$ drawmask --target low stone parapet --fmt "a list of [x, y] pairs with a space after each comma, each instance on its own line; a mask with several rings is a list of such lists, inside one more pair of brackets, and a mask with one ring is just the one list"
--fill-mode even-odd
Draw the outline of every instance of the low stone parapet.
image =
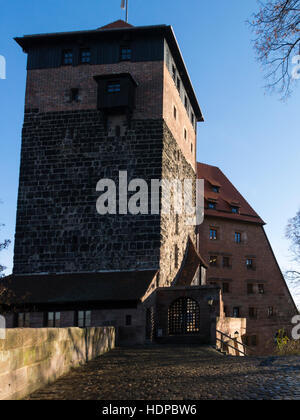
[[71, 369], [87, 362], [114, 348], [115, 344], [115, 331], [114, 327], [102, 327], [85, 329], [75, 328], [57, 329], [53, 328], [45, 329], [7, 329], [5, 339], [0, 339], [0, 400], [20, 399], [47, 384], [57, 379]]

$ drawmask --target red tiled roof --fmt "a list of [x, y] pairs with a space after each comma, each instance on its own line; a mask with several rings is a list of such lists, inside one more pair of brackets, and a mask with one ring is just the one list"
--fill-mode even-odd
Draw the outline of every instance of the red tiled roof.
[[189, 236], [185, 255], [182, 264], [178, 273], [172, 285], [179, 286], [190, 286], [195, 276], [199, 266], [207, 268], [207, 266], [204, 260], [198, 252], [193, 242]]
[[110, 29], [128, 28], [132, 28], [134, 26], [130, 24], [129, 24], [122, 20], [118, 20], [102, 27], [98, 28], [99, 30]]
[[[236, 220], [265, 224], [264, 222], [235, 187], [218, 167], [213, 166], [201, 163], [197, 163], [197, 175], [198, 179], [204, 179], [205, 199], [210, 198], [217, 198], [217, 204], [216, 209], [211, 209], [207, 208], [207, 203], [205, 203], [205, 215], [210, 216], [214, 216]], [[217, 194], [212, 191], [212, 185], [220, 186], [220, 192]], [[239, 207], [239, 213], [237, 214], [232, 213], [231, 206]]]

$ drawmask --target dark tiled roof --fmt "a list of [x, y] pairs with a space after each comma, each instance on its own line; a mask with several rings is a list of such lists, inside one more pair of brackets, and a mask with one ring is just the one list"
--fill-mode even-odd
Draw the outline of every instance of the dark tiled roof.
[[102, 27], [98, 28], [99, 30], [112, 29], [129, 28], [133, 27], [133, 25], [129, 24], [122, 20], [118, 20]]
[[118, 272], [77, 274], [41, 275], [13, 275], [6, 277], [3, 281], [13, 293], [15, 302], [23, 301], [30, 304], [59, 303], [90, 302], [138, 301], [142, 299], [158, 271], [153, 270], [148, 271]]
[[203, 258], [201, 257], [191, 239], [189, 237], [186, 250], [182, 265], [174, 281], [173, 286], [190, 286], [194, 278], [199, 267], [200, 266], [207, 268], [207, 266]]
[[[218, 167], [213, 166], [201, 163], [197, 163], [197, 175], [198, 179], [205, 179], [205, 215], [210, 216], [214, 216], [236, 220], [264, 224], [264, 222], [235, 187]], [[213, 201], [217, 200], [216, 210], [207, 208], [207, 203], [210, 199]], [[231, 206], [235, 206], [239, 208], [239, 213], [237, 214], [232, 213]], [[220, 187], [219, 193], [212, 192], [212, 186]]]

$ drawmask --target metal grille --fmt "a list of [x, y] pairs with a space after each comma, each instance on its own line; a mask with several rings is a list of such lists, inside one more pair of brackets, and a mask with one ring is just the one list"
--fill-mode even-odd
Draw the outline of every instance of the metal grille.
[[169, 335], [181, 335], [195, 333], [199, 332], [200, 328], [200, 315], [199, 306], [196, 301], [189, 298], [180, 298], [173, 302], [169, 309], [168, 319], [169, 329]]

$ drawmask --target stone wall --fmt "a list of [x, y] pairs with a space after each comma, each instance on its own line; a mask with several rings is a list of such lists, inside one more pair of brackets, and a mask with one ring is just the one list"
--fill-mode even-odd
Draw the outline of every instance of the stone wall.
[[59, 329], [6, 329], [6, 340], [0, 340], [0, 400], [9, 399], [20, 399], [41, 387], [55, 380], [67, 372], [72, 368], [91, 360], [114, 348], [115, 342], [115, 330], [112, 326], [111, 327], [99, 328], [81, 329], [77, 328]]

